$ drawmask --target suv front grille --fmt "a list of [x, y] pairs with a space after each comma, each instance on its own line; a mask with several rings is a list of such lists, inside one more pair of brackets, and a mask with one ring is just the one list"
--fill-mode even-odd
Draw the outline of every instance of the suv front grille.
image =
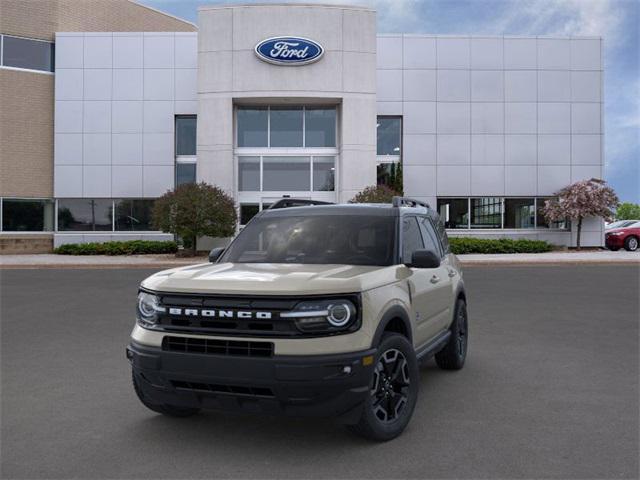
[[171, 380], [171, 383], [174, 388], [181, 390], [187, 390], [197, 392], [207, 392], [211, 393], [253, 396], [268, 397], [274, 397], [273, 391], [269, 388], [264, 387], [246, 386], [241, 386], [214, 384], [209, 384], [183, 381]]
[[165, 336], [162, 343], [162, 349], [166, 351], [220, 355], [252, 357], [269, 357], [273, 356], [274, 344], [270, 342], [237, 341], [213, 339], [196, 338]]

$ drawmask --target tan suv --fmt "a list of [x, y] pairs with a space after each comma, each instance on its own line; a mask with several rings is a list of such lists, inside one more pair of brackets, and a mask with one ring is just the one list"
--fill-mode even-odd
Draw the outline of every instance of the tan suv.
[[336, 417], [359, 434], [377, 440], [388, 440], [400, 434], [409, 422], [417, 400], [420, 382], [419, 361], [434, 356], [441, 369], [456, 370], [464, 366], [468, 337], [466, 299], [459, 262], [449, 249], [445, 230], [436, 213], [424, 203], [396, 196], [391, 205], [319, 205], [266, 210], [255, 216], [227, 248], [212, 250], [209, 263], [158, 272], [143, 281], [138, 295], [137, 320], [126, 354], [132, 364], [134, 388], [142, 403], [153, 411], [174, 416], [190, 416], [202, 408], [300, 416], [308, 415]]

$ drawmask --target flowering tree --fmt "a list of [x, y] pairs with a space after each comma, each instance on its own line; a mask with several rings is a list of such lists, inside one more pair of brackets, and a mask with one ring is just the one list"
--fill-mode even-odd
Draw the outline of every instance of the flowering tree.
[[350, 200], [349, 203], [391, 203], [393, 196], [402, 195], [386, 185], [376, 185], [367, 187]]
[[203, 182], [179, 185], [174, 191], [169, 191], [155, 201], [152, 223], [156, 229], [179, 235], [187, 248], [190, 248], [195, 256], [197, 238], [202, 236], [221, 237], [228, 237], [234, 234], [237, 220], [236, 212], [233, 199], [221, 189]]
[[607, 185], [605, 181], [592, 178], [593, 179], [579, 181], [562, 189], [554, 195], [558, 199], [547, 200], [543, 209], [543, 214], [548, 221], [560, 221], [567, 218], [577, 222], [577, 249], [579, 250], [581, 246], [580, 240], [581, 236], [582, 222], [585, 217], [599, 217], [608, 221], [614, 218], [613, 210], [620, 203], [613, 189]]

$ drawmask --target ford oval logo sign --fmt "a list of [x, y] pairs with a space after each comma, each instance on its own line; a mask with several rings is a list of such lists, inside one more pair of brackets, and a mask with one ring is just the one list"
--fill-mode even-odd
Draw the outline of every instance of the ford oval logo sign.
[[309, 64], [319, 60], [322, 56], [324, 52], [323, 47], [318, 43], [312, 40], [300, 37], [272, 37], [264, 40], [256, 45], [255, 50], [256, 55], [262, 60], [269, 63], [280, 65], [290, 65], [292, 66]]

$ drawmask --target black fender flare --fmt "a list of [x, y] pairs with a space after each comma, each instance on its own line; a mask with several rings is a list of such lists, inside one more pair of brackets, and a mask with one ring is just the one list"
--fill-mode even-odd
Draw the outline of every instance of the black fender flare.
[[413, 333], [409, 314], [404, 307], [396, 304], [390, 307], [383, 315], [376, 329], [372, 342], [372, 349], [378, 346], [384, 333], [386, 327], [392, 319], [398, 318], [403, 322], [410, 343], [413, 343], [412, 335]]

